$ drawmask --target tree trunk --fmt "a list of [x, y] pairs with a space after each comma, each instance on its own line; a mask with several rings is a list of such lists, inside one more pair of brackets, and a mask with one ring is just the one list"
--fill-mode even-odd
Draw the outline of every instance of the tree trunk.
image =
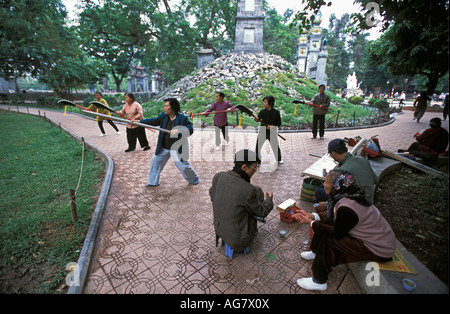
[[120, 88], [121, 83], [123, 79], [122, 77], [122, 79], [117, 76], [113, 70], [112, 72], [112, 76], [113, 76], [116, 87], [117, 92], [120, 92], [121, 91]]
[[440, 75], [439, 77], [439, 73], [434, 72], [436, 71], [430, 71], [432, 72], [427, 74], [428, 80], [427, 85], [426, 83], [427, 89], [427, 95], [429, 96], [433, 95], [434, 92], [439, 81]]

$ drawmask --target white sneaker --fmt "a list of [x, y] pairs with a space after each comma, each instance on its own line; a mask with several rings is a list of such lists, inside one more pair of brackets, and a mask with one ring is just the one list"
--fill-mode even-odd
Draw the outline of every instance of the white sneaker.
[[122, 133], [119, 131], [118, 130], [117, 135], [121, 135]]
[[106, 134], [101, 134], [100, 137], [102, 137], [106, 136]]
[[284, 162], [285, 161], [282, 160], [278, 161], [278, 164], [284, 164]]
[[220, 150], [220, 146], [216, 146], [215, 148], [218, 152]]
[[320, 140], [324, 140], [324, 137], [322, 136], [321, 135]]
[[229, 141], [225, 141], [225, 146], [229, 146]]
[[327, 283], [321, 284], [315, 283], [312, 278], [313, 277], [310, 277], [306, 278], [302, 278], [297, 280], [297, 285], [304, 289], [311, 290], [316, 290], [323, 291], [327, 290]]
[[305, 251], [300, 254], [303, 259], [308, 260], [313, 260], [315, 258], [316, 254], [311, 251]]

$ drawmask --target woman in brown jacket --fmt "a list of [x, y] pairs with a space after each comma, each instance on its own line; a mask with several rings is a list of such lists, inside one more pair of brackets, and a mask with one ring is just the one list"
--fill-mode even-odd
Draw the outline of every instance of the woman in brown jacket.
[[257, 221], [255, 216], [265, 218], [273, 208], [273, 192], [265, 192], [266, 198], [264, 200], [264, 194], [261, 188], [253, 185], [250, 182], [251, 177], [256, 173], [260, 161], [255, 152], [247, 150], [241, 150], [235, 154], [234, 168], [230, 171], [217, 173], [213, 178], [212, 185], [209, 191], [213, 207], [214, 225], [217, 240], [220, 237], [234, 251], [239, 252], [249, 247], [257, 232]]

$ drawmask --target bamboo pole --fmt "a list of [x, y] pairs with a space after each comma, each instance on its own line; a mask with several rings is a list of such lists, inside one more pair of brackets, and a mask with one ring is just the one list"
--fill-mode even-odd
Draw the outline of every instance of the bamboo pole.
[[78, 221], [78, 217], [77, 213], [75, 197], [75, 191], [76, 190], [72, 189], [70, 191], [70, 207], [72, 218], [73, 223], [75, 223]]
[[142, 126], [140, 127], [148, 128], [160, 131], [167, 133], [170, 133], [170, 130], [164, 129], [159, 127], [153, 126], [150, 125], [137, 122], [133, 122], [129, 120], [115, 117], [94, 112], [85, 110], [83, 110], [83, 112], [91, 115], [94, 115], [117, 121], [127, 123], [131, 123], [137, 126]]

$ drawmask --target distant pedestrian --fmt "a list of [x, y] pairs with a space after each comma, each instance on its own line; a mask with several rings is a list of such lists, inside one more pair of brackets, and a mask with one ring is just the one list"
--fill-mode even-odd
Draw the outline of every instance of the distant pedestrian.
[[449, 107], [449, 98], [448, 100], [449, 95], [447, 93], [444, 100], [444, 107], [443, 116], [444, 120], [446, 120], [448, 115]]
[[320, 139], [324, 139], [325, 121], [325, 116], [328, 112], [328, 109], [330, 105], [330, 97], [324, 93], [325, 89], [325, 85], [321, 84], [319, 87], [319, 93], [315, 95], [311, 101], [314, 104], [320, 107], [313, 107], [313, 122], [312, 131], [313, 135], [312, 137], [314, 140], [317, 136], [317, 128], [319, 123], [319, 133]]
[[405, 104], [404, 102], [406, 98], [406, 95], [404, 91], [403, 91], [400, 96], [399, 107], [401, 110], [402, 108]]
[[[415, 107], [414, 116], [413, 120], [417, 119], [417, 122], [418, 124], [426, 111], [427, 107], [427, 102], [432, 99], [429, 96], [428, 98], [427, 92], [423, 91], [425, 92], [421, 92], [419, 97], [416, 98], [413, 104], [413, 107]], [[417, 108], [416, 106], [417, 103]]]

